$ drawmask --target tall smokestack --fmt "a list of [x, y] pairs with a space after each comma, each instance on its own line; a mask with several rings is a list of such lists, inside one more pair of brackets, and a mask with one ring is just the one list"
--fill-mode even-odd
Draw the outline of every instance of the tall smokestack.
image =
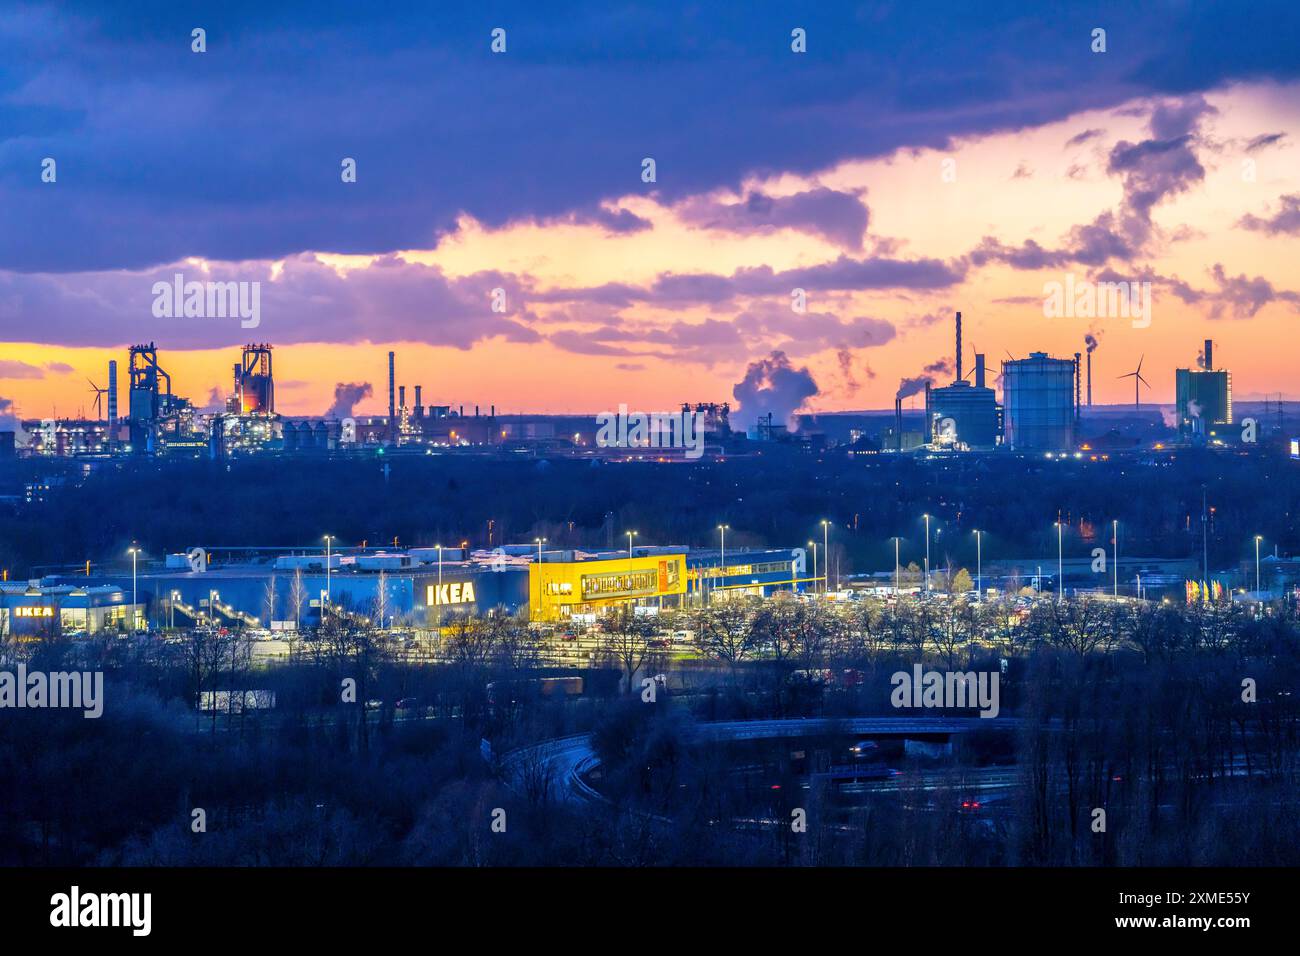
[[1091, 376], [1091, 360], [1092, 350], [1089, 348], [1086, 358], [1087, 380], [1087, 403], [1088, 407], [1092, 407]]
[[962, 322], [961, 313], [959, 310], [956, 314], [955, 327], [956, 325], [956, 346], [955, 369], [955, 381], [962, 381]]
[[985, 387], [986, 379], [985, 354], [976, 352], [975, 357], [976, 364], [975, 369], [975, 386], [981, 388]]
[[932, 388], [932, 383], [927, 381], [925, 385], [925, 419], [923, 423], [923, 430], [922, 434], [926, 443], [932, 442], [934, 437], [933, 432], [933, 422], [931, 416], [931, 412], [932, 402], [931, 398]]
[[398, 405], [399, 409], [406, 409], [406, 386], [399, 386], [398, 389], [399, 394]]
[[1208, 371], [1213, 369], [1213, 344], [1211, 339], [1206, 339], [1204, 345], [1204, 368]]
[[1075, 409], [1074, 414], [1076, 421], [1079, 419], [1081, 406], [1081, 385], [1082, 381], [1080, 359], [1081, 361], [1081, 353], [1077, 352], [1074, 355], [1075, 399]]
[[395, 353], [391, 350], [388, 354], [388, 385], [389, 407], [389, 427], [390, 439], [396, 436], [395, 380]]
[[896, 451], [901, 452], [901, 446], [902, 440], [901, 436], [902, 422], [901, 397], [896, 397], [895, 404], [895, 419], [894, 434]]
[[116, 424], [117, 418], [117, 402], [118, 398], [117, 383], [117, 360], [110, 360], [108, 364], [108, 400], [107, 421], [110, 431], [110, 443], [112, 439], [112, 430]]
[[421, 384], [414, 387], [415, 405], [415, 418], [423, 418], [423, 407], [421, 394], [422, 388]]

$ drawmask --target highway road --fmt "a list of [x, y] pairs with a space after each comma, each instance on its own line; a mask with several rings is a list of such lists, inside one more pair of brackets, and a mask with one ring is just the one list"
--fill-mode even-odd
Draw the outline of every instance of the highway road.
[[[958, 734], [976, 730], [1013, 729], [1019, 725], [1015, 718], [850, 717], [846, 718], [809, 718], [707, 722], [694, 725], [697, 739], [710, 741], [749, 740], [834, 734], [866, 737], [873, 736], [915, 737]], [[552, 795], [565, 802], [590, 802], [604, 799], [581, 778], [598, 763], [589, 734], [579, 734], [550, 740], [510, 752], [505, 756], [504, 765], [508, 785], [522, 793], [535, 786], [543, 771], [552, 784]]]

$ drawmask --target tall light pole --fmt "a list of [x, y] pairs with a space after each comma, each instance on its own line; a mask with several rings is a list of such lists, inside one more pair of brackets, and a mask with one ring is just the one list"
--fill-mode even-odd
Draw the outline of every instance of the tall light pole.
[[813, 560], [814, 564], [812, 581], [814, 593], [816, 593], [818, 574], [817, 547], [815, 541], [809, 540], [808, 545], [812, 548], [813, 554]]
[[1113, 529], [1113, 555], [1112, 559], [1113, 571], [1113, 597], [1118, 598], [1118, 524], [1117, 519], [1113, 519], [1112, 523]]
[[544, 543], [546, 543], [547, 539], [543, 537], [535, 538], [538, 550], [538, 564], [542, 563], [542, 547]]
[[923, 516], [925, 523], [925, 567], [924, 571], [925, 579], [925, 590], [928, 595], [930, 588], [930, 516], [928, 513]]
[[442, 582], [443, 547], [439, 544], [435, 546], [438, 554], [438, 582], [439, 588], [441, 588]]
[[982, 600], [983, 591], [982, 586], [982, 531], [977, 529], [974, 531], [977, 541], [977, 599]]
[[[823, 594], [827, 591], [829, 580], [829, 558], [828, 533], [829, 521], [824, 518], [821, 522], [824, 531], [823, 552], [827, 555], [826, 564], [827, 572], [826, 577], [823, 583]], [[837, 592], [839, 582], [837, 576]]]
[[729, 526], [725, 524], [720, 524], [717, 529], [720, 533], [720, 583], [725, 587], [725, 574], [726, 570], [725, 553], [725, 533]]
[[325, 535], [324, 538], [327, 547], [326, 552], [326, 574], [327, 578], [326, 599], [327, 604], [332, 603], [331, 576], [331, 551], [333, 535]]
[[626, 533], [628, 540], [628, 557], [630, 561], [633, 557], [632, 548], [632, 544], [633, 538], [639, 533], [635, 531], [628, 531]]
[[899, 550], [900, 538], [896, 536], [892, 539], [895, 544], [895, 563], [894, 574], [895, 596], [897, 597], [899, 590]]
[[138, 631], [138, 600], [137, 577], [137, 556], [139, 552], [139, 548], [131, 547], [128, 552], [132, 558], [133, 599], [132, 602], [132, 633]]
[[1208, 517], [1206, 505], [1206, 486], [1202, 485], [1202, 513], [1201, 520], [1203, 532], [1203, 563], [1204, 579], [1207, 584], [1209, 580], [1208, 561]]
[[1257, 535], [1254, 537], [1255, 549], [1256, 579], [1256, 586], [1255, 590], [1257, 594], [1260, 592], [1260, 555], [1259, 546], [1263, 536]]
[[1063, 527], [1062, 522], [1059, 520], [1055, 522], [1058, 533], [1058, 567], [1057, 600], [1059, 604], [1063, 599], [1063, 546], [1062, 541]]

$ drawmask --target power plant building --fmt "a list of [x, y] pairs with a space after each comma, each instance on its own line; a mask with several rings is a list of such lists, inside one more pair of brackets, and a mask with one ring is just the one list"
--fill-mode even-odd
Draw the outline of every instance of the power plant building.
[[931, 444], [948, 447], [981, 450], [993, 449], [997, 444], [999, 432], [999, 413], [994, 390], [985, 386], [984, 354], [976, 354], [975, 384], [959, 379], [948, 386], [926, 390], [926, 407], [928, 435]]
[[1213, 368], [1213, 342], [1206, 339], [1202, 368], [1182, 368], [1176, 369], [1176, 404], [1180, 436], [1186, 439], [1207, 440], [1213, 437], [1215, 426], [1232, 425], [1231, 371]]
[[1028, 358], [1002, 362], [1002, 376], [1005, 413], [1005, 441], [1014, 451], [1068, 451], [1074, 447], [1077, 416], [1076, 397], [1077, 360], [1071, 359], [1055, 359], [1042, 352], [1031, 352]]

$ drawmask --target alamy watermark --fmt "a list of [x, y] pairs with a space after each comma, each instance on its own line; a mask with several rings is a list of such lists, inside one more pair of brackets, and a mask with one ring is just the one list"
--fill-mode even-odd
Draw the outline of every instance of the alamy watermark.
[[981, 718], [995, 718], [999, 712], [999, 672], [952, 672], [924, 671], [918, 663], [910, 673], [906, 671], [895, 672], [889, 679], [894, 688], [889, 699], [895, 708], [935, 708], [954, 709], [979, 708]]
[[1051, 281], [1045, 283], [1043, 289], [1044, 296], [1043, 313], [1046, 318], [1131, 318], [1133, 328], [1145, 328], [1151, 325], [1151, 283], [1147, 281], [1113, 281], [1093, 282], [1085, 279], [1076, 281], [1073, 274], [1066, 273], [1065, 282]]
[[28, 671], [25, 663], [18, 663], [15, 671], [0, 671], [0, 709], [51, 708], [83, 710], [83, 718], [98, 719], [103, 713], [103, 672], [54, 672]]
[[620, 404], [617, 412], [601, 412], [595, 417], [599, 427], [596, 437], [596, 446], [604, 448], [683, 448], [687, 459], [698, 459], [703, 455], [706, 415], [702, 412], [683, 411], [675, 412], [629, 412], [626, 404]]
[[57, 928], [130, 928], [134, 937], [150, 936], [152, 894], [148, 892], [112, 893], [82, 892], [79, 886], [73, 884], [67, 893], [57, 893], [51, 896], [50, 926]]
[[260, 324], [260, 281], [186, 281], [183, 273], [176, 273], [172, 282], [158, 281], [151, 286], [154, 297], [152, 315], [158, 318], [241, 318], [241, 328], [257, 328]]

